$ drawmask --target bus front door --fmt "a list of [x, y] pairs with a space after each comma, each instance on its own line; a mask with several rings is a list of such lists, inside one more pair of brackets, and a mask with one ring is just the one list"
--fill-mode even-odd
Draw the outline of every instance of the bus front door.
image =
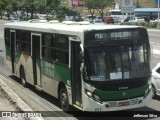
[[40, 67], [40, 45], [41, 41], [40, 43], [41, 39], [41, 34], [33, 34], [32, 32], [32, 58], [33, 72], [33, 76], [34, 84], [36, 88], [36, 89], [41, 90], [41, 83], [40, 70], [41, 72]]
[[16, 35], [15, 37], [15, 31], [12, 31], [11, 29], [10, 34], [10, 39], [11, 47], [10, 45], [11, 53], [11, 63], [12, 69], [12, 73], [15, 73], [15, 39]]
[[77, 105], [75, 106], [82, 108], [82, 100], [81, 85], [82, 87], [81, 83], [81, 79], [80, 68], [80, 44], [79, 42], [72, 41], [71, 44], [71, 66], [72, 70], [71, 75], [72, 75], [71, 79], [72, 91], [72, 99], [73, 105]]

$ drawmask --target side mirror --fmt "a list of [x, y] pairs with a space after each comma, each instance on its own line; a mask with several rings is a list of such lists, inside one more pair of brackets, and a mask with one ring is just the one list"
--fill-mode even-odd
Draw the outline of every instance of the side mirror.
[[87, 70], [86, 66], [83, 67], [83, 70], [82, 74], [83, 72], [83, 77], [85, 80], [89, 80]]

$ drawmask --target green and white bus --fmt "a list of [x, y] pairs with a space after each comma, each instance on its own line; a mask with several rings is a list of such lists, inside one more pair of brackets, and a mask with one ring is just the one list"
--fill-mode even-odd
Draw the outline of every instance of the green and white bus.
[[60, 99], [61, 106], [64, 111], [68, 111], [71, 105], [83, 111], [112, 111], [136, 108], [148, 105], [152, 98], [151, 85], [150, 76], [151, 78], [150, 61], [150, 45], [147, 31], [144, 27], [134, 26], [106, 25], [82, 24], [82, 22], [77, 22], [73, 24], [71, 22], [65, 23], [51, 23], [49, 22], [43, 23], [28, 21], [26, 22], [20, 22], [6, 23], [4, 29], [4, 35], [6, 51], [6, 58], [5, 62], [7, 67], [11, 70], [13, 74], [17, 76], [21, 79], [23, 86], [26, 86], [26, 83], [35, 86], [36, 89], [43, 91], [55, 97]]

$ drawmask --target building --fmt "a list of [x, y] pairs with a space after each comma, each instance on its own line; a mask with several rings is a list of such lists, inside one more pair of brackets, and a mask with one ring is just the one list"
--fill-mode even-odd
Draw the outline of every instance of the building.
[[156, 8], [157, 7], [156, 0], [136, 0], [136, 7], [139, 8]]
[[[154, 19], [158, 17], [158, 0], [133, 0], [134, 5], [136, 9], [134, 11], [135, 16], [139, 17], [141, 16], [145, 16], [151, 19]], [[119, 8], [121, 9], [121, 0], [115, 0], [115, 5], [118, 4], [120, 5]], [[116, 9], [115, 7], [114, 9]]]
[[[157, 8], [156, 0], [134, 0], [134, 6], [137, 8]], [[118, 3], [119, 5], [121, 0], [115, 0], [116, 5]]]
[[72, 7], [82, 7], [83, 5], [83, 0], [69, 0], [69, 6]]

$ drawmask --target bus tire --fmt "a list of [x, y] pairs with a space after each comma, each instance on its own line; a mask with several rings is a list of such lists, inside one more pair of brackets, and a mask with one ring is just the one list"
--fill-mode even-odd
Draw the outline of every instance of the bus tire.
[[59, 91], [59, 98], [61, 107], [63, 110], [64, 111], [69, 111], [70, 109], [69, 100], [67, 91], [65, 87], [63, 86], [62, 85]]
[[21, 82], [24, 87], [27, 87], [26, 79], [25, 74], [24, 68], [22, 67], [21, 66], [20, 73], [20, 78]]

